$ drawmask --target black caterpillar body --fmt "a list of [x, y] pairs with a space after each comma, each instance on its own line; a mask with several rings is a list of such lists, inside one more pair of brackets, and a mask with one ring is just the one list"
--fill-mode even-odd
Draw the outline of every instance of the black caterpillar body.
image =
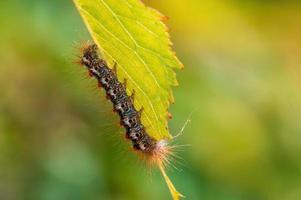
[[104, 60], [99, 58], [97, 49], [98, 50], [97, 45], [93, 44], [84, 48], [80, 63], [88, 69], [90, 74], [96, 78], [101, 86], [105, 89], [107, 97], [110, 99], [113, 104], [115, 112], [116, 110], [120, 116], [121, 124], [126, 128], [126, 138], [131, 139], [134, 149], [141, 151], [145, 153], [152, 153], [156, 146], [156, 140], [147, 134], [144, 127], [141, 122], [140, 117], [140, 112], [135, 109], [133, 102], [133, 97], [126, 95], [126, 85], [118, 81], [115, 70], [114, 71], [109, 68]]

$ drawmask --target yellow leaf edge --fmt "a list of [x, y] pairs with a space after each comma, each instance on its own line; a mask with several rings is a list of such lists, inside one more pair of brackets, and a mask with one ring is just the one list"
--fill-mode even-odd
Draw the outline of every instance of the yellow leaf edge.
[[[167, 25], [163, 22], [168, 19], [168, 17], [162, 14], [162, 13], [155, 9], [151, 7], [145, 5], [145, 3], [141, 0], [137, 0], [138, 4], [139, 3], [145, 8], [151, 12], [152, 12], [153, 16], [159, 21], [164, 28], [165, 30], [165, 35], [168, 40], [168, 49], [172, 54], [178, 65], [177, 69], [183, 69], [184, 67], [183, 63], [180, 61], [176, 55], [176, 53], [172, 48], [173, 44], [171, 40], [171, 37], [169, 33], [169, 29]], [[170, 114], [168, 110], [171, 104], [173, 104], [175, 101], [172, 90], [172, 86], [176, 87], [177, 86], [179, 85], [177, 79], [175, 79], [175, 83], [172, 85], [170, 85], [169, 94], [169, 104], [166, 110], [165, 114], [165, 118], [167, 119], [165, 122], [165, 127], [167, 127], [168, 131], [168, 138], [163, 138], [165, 139], [169, 139], [169, 140], [173, 139], [173, 136], [170, 134], [168, 126], [168, 119], [169, 119], [171, 114]], [[176, 66], [172, 67], [175, 68], [176, 68]]]

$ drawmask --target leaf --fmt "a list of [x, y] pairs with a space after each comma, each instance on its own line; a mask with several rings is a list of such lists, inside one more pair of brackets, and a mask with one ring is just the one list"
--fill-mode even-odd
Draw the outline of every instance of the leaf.
[[168, 110], [170, 103], [174, 102], [172, 94], [171, 87], [177, 85], [174, 69], [183, 67], [182, 65], [171, 50], [169, 36], [167, 32], [167, 28], [162, 21], [163, 16], [157, 11], [146, 6], [138, 0], [74, 0], [75, 4], [79, 11], [94, 41], [101, 50], [103, 58], [108, 62], [109, 66], [113, 66], [114, 61], [117, 63], [117, 76], [120, 81], [127, 80], [127, 94], [129, 95], [135, 90], [134, 103], [136, 110], [143, 108], [141, 119], [142, 123], [146, 128], [148, 134], [158, 140], [172, 138], [168, 130]]

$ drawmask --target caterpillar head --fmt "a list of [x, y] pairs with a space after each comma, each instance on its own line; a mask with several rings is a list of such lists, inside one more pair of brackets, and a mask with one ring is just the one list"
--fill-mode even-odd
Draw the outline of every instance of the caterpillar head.
[[81, 61], [80, 61], [82, 65], [84, 65], [89, 68], [93, 67], [98, 62], [99, 58], [97, 51], [98, 48], [97, 48], [96, 44], [91, 45], [87, 46], [89, 47], [83, 48], [82, 58], [81, 56]]

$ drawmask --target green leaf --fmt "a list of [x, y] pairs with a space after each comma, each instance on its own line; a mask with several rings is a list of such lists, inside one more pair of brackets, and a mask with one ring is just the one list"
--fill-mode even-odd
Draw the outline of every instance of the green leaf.
[[163, 16], [157, 11], [146, 6], [138, 0], [74, 0], [75, 4], [79, 11], [94, 41], [101, 50], [102, 56], [108, 63], [111, 68], [116, 61], [117, 65], [117, 76], [120, 81], [127, 80], [127, 92], [129, 96], [135, 90], [134, 103], [136, 110], [143, 108], [141, 119], [149, 135], [158, 140], [172, 138], [168, 130], [168, 110], [170, 103], [174, 102], [172, 94], [171, 87], [177, 84], [174, 68], [182, 68], [182, 65], [171, 50], [169, 36], [167, 32], [167, 28], [162, 21]]

